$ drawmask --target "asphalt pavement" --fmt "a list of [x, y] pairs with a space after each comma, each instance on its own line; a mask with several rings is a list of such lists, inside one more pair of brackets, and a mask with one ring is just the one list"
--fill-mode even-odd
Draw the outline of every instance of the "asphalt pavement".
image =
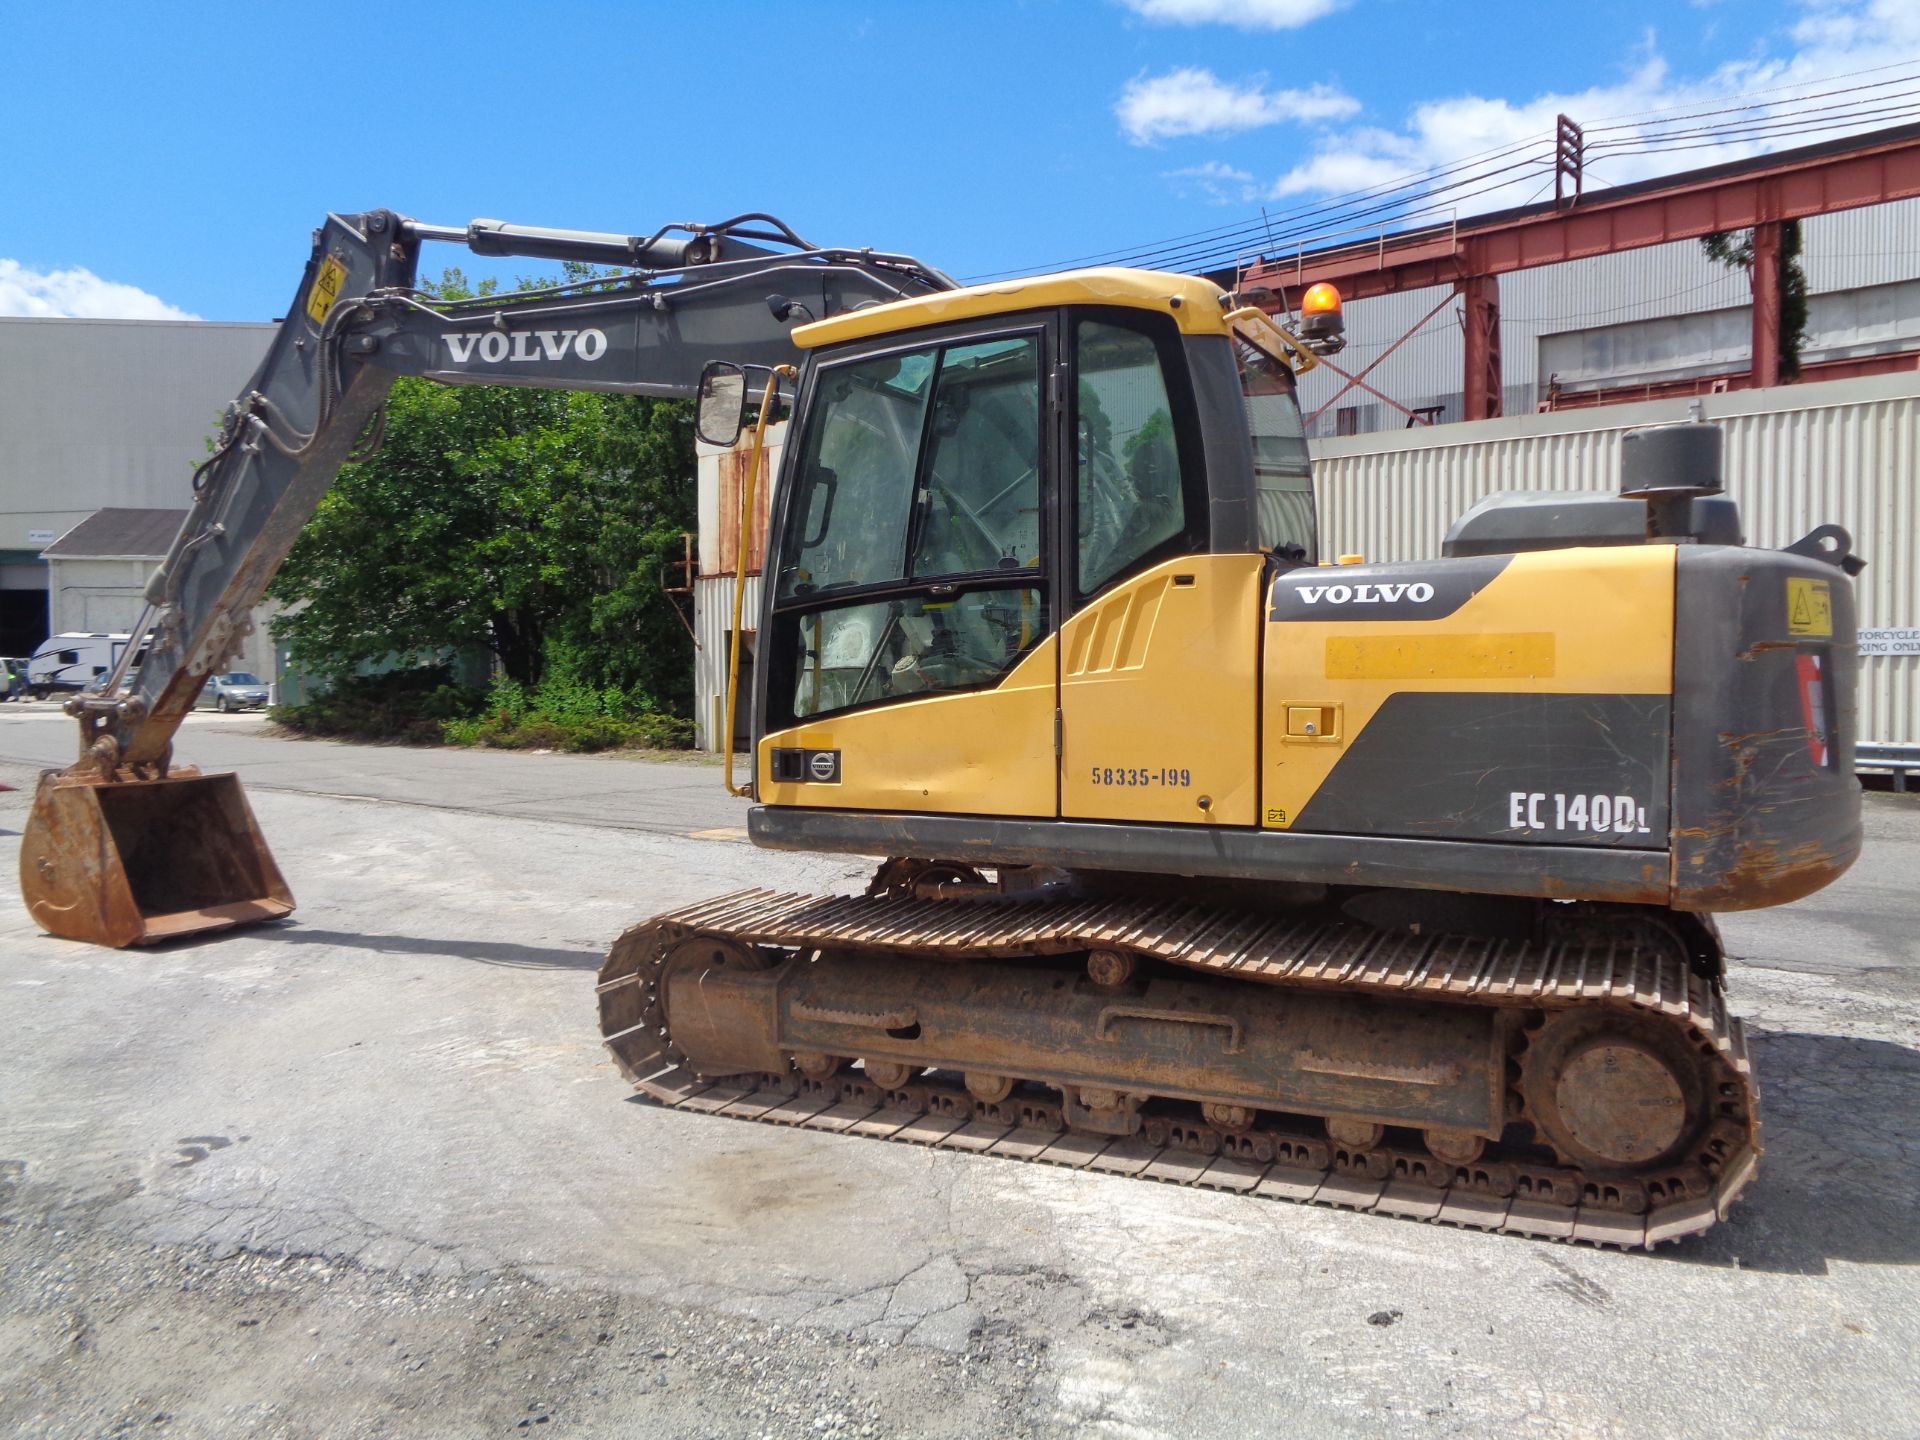
[[[1867, 856], [1830, 890], [1775, 912], [1725, 917], [1733, 1007], [1748, 1017], [1766, 1127], [1762, 1169], [1731, 1218], [1705, 1237], [1650, 1254], [1609, 1252], [661, 1110], [631, 1097], [596, 1043], [592, 975], [611, 938], [647, 914], [748, 884], [848, 890], [865, 880], [863, 861], [755, 852], [712, 763], [365, 747], [274, 738], [257, 717], [192, 718], [177, 743], [181, 760], [239, 771], [301, 906], [290, 923], [136, 952], [105, 952], [41, 936], [11, 893], [0, 895], [0, 1282], [0, 1429], [29, 1434], [468, 1434], [500, 1429], [643, 1435], [1899, 1435], [1920, 1433], [1920, 803], [1869, 795]], [[16, 844], [35, 769], [69, 757], [71, 725], [51, 707], [6, 706], [0, 727], [0, 841]]]

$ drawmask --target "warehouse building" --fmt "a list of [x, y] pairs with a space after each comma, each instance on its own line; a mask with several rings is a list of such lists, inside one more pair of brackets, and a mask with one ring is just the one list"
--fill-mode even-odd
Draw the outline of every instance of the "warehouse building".
[[[0, 587], [0, 654], [25, 656], [51, 633], [67, 630], [125, 630], [139, 613], [139, 589], [166, 548], [191, 499], [190, 479], [224, 410], [263, 358], [276, 327], [263, 324], [0, 317]], [[261, 625], [243, 660], [265, 676], [274, 669]]]

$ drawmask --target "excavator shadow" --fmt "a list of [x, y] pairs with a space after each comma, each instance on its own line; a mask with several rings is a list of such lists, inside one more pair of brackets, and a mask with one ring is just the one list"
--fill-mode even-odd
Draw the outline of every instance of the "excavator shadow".
[[1724, 1222], [1697, 1240], [1656, 1252], [1675, 1261], [1784, 1274], [1826, 1275], [1829, 1261], [1902, 1265], [1920, 1263], [1920, 1052], [1895, 1043], [1851, 1037], [1749, 1029], [1748, 1039], [1760, 1087], [1765, 1149], [1757, 1177]]
[[254, 931], [259, 938], [290, 945], [322, 945], [387, 954], [417, 954], [468, 960], [487, 965], [524, 969], [570, 969], [597, 970], [605, 958], [604, 950], [555, 948], [462, 939], [444, 939], [311, 929], [295, 924], [283, 924]]

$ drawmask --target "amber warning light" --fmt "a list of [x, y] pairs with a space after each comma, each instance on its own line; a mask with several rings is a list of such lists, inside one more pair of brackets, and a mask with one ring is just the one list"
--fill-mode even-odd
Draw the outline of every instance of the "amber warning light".
[[1340, 295], [1332, 283], [1318, 282], [1308, 287], [1300, 299], [1300, 310], [1303, 334], [1309, 342], [1324, 342], [1333, 340], [1342, 335], [1344, 330]]

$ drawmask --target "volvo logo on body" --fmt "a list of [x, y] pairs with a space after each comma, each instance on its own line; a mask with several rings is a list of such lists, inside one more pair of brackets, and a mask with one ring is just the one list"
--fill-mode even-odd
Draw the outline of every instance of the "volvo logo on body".
[[1305, 566], [1278, 574], [1273, 581], [1268, 617], [1270, 621], [1334, 623], [1429, 621], [1451, 616], [1502, 574], [1514, 557], [1505, 556], [1455, 557], [1414, 565], [1331, 570]]
[[1421, 605], [1434, 599], [1434, 587], [1425, 581], [1411, 583], [1365, 582], [1356, 584], [1298, 585], [1293, 589], [1303, 603], [1310, 605], [1325, 603], [1331, 605], [1393, 603], [1403, 601]]
[[484, 363], [551, 362], [562, 360], [570, 353], [584, 361], [595, 362], [606, 352], [608, 341], [605, 332], [596, 327], [582, 330], [544, 330], [513, 332], [494, 330], [447, 334], [445, 338], [453, 360], [456, 364], [467, 364], [476, 358]]

